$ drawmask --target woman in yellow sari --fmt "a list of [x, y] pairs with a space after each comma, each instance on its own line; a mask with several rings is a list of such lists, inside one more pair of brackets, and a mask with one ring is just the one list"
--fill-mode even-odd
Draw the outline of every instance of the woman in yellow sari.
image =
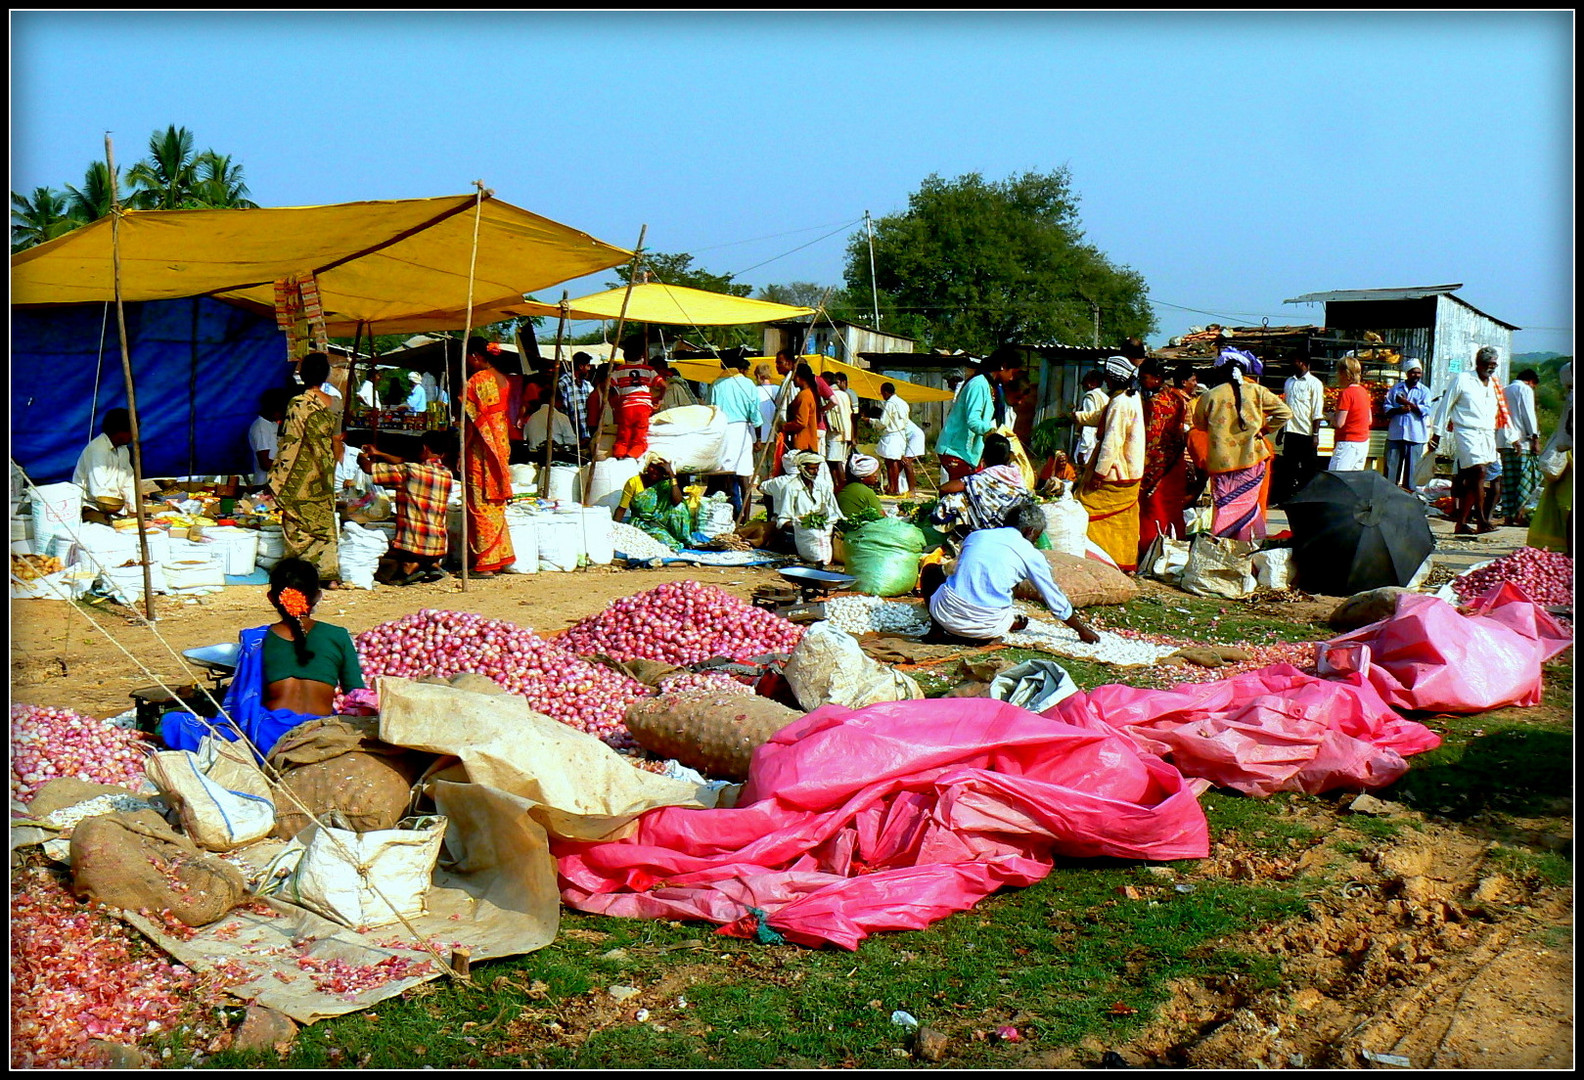
[[1128, 572], [1136, 570], [1139, 554], [1140, 528], [1140, 483], [1145, 467], [1145, 422], [1133, 363], [1124, 357], [1114, 356], [1107, 360], [1104, 368], [1110, 399], [1099, 422], [1096, 448], [1086, 467], [1078, 498], [1090, 516], [1088, 538], [1106, 552], [1121, 570]]
[[509, 467], [510, 446], [508, 408], [509, 384], [505, 375], [497, 369], [490, 350], [499, 348], [473, 336], [467, 344], [467, 363], [470, 374], [465, 391], [466, 473], [464, 479], [465, 503], [468, 529], [469, 569], [474, 577], [490, 577], [512, 564], [515, 559], [505, 518], [505, 507], [511, 495]]
[[329, 359], [324, 353], [308, 353], [301, 362], [298, 373], [306, 388], [289, 402], [275, 458], [266, 485], [280, 511], [285, 557], [302, 559], [316, 566], [321, 582], [330, 588], [341, 588], [338, 558], [338, 520], [335, 502], [335, 468], [343, 453], [339, 412], [333, 399], [320, 388], [329, 377]]

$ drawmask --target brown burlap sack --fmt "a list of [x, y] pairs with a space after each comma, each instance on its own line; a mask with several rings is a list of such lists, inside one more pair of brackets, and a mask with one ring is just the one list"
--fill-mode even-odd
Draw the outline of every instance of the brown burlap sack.
[[802, 714], [782, 704], [757, 695], [723, 693], [708, 691], [691, 691], [641, 699], [628, 707], [625, 720], [629, 731], [644, 749], [697, 770], [714, 779], [745, 780], [753, 751]]
[[416, 681], [422, 683], [444, 685], [470, 692], [499, 695], [508, 694], [507, 690], [488, 676], [471, 672], [459, 672], [447, 678], [433, 675], [419, 677]]
[[[1053, 551], [1041, 552], [1049, 563], [1054, 580], [1076, 609], [1099, 605], [1124, 604], [1135, 598], [1139, 592], [1136, 583], [1123, 572], [1097, 560]], [[1016, 587], [1014, 595], [1020, 599], [1039, 603], [1040, 597], [1030, 582], [1024, 581]]]
[[407, 812], [411, 799], [411, 787], [433, 755], [419, 755], [377, 739], [378, 718], [339, 716], [304, 723], [283, 736], [269, 756], [269, 764], [278, 769], [282, 777], [273, 794], [277, 813], [275, 836], [291, 840], [314, 819], [333, 812], [338, 816], [331, 823], [358, 832], [392, 828]]
[[228, 862], [202, 851], [188, 839], [174, 832], [151, 810], [129, 814], [112, 814], [85, 819], [73, 829], [70, 852], [74, 891], [81, 898], [132, 911], [167, 909], [189, 926], [203, 926], [218, 920], [247, 897], [243, 874]]
[[45, 817], [58, 810], [104, 795], [134, 796], [147, 798], [151, 796], [135, 796], [134, 792], [125, 787], [93, 783], [72, 777], [63, 777], [47, 782], [40, 787], [28, 804], [29, 816], [36, 819]]

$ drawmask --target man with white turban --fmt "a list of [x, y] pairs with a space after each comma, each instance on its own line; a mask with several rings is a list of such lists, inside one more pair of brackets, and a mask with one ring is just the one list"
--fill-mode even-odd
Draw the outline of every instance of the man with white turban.
[[1418, 359], [1410, 358], [1405, 362], [1403, 378], [1387, 394], [1384, 401], [1385, 414], [1388, 418], [1385, 470], [1387, 479], [1409, 491], [1413, 490], [1412, 475], [1428, 437], [1427, 424], [1430, 401], [1429, 392], [1423, 384], [1423, 363]]
[[877, 458], [862, 454], [854, 454], [847, 463], [848, 482], [837, 495], [837, 503], [844, 517], [850, 519], [856, 517], [860, 511], [867, 510], [883, 514], [884, 506], [876, 491], [880, 478], [880, 463]]
[[829, 526], [844, 518], [835, 495], [833, 482], [822, 453], [810, 451], [793, 451], [783, 458], [784, 473], [761, 483], [760, 490], [765, 500], [770, 534], [766, 547], [772, 550], [795, 552], [791, 529], [808, 515], [814, 513], [825, 513]]

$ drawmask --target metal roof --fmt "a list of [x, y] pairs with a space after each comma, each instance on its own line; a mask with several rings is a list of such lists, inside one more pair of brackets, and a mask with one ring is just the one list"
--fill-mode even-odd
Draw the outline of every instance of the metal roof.
[[1410, 300], [1445, 295], [1480, 315], [1510, 330], [1518, 330], [1522, 328], [1484, 312], [1460, 297], [1451, 294], [1462, 287], [1462, 282], [1442, 285], [1382, 289], [1340, 290], [1312, 293], [1285, 300], [1284, 303], [1380, 301]]

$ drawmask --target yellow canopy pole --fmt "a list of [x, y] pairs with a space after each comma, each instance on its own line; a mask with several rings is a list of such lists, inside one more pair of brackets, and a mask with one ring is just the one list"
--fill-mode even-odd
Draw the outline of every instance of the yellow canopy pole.
[[[555, 405], [555, 400], [561, 367], [564, 363], [570, 368], [570, 361], [562, 358], [563, 341], [567, 324], [569, 307], [567, 290], [563, 290], [562, 297], [559, 305], [560, 313], [555, 342], [555, 364], [556, 378], [552, 384], [548, 398], [549, 414], [546, 421], [544, 464], [539, 486], [541, 498], [548, 498], [552, 457]], [[575, 380], [575, 369], [571, 376]]]
[[[618, 318], [611, 361], [612, 366], [616, 361], [615, 350], [621, 349], [621, 336], [633, 287], [636, 282], [636, 276], [642, 257], [642, 250], [647, 228], [645, 223], [641, 228], [638, 242], [634, 250], [626, 291]], [[591, 462], [598, 460], [598, 443], [600, 434], [604, 426], [606, 414], [610, 406], [610, 392], [608, 384], [601, 398], [601, 407], [597, 422], [590, 434]], [[586, 489], [584, 506], [589, 504]]]
[[123, 371], [127, 395], [131, 434], [131, 457], [135, 481], [134, 502], [143, 572], [145, 616], [150, 623], [155, 621], [151, 564], [143, 506], [140, 428], [127, 337], [121, 286], [121, 267], [119, 237], [121, 209], [114, 165], [112, 139], [107, 131], [105, 138], [108, 177], [111, 195], [113, 284]]
[[469, 529], [467, 509], [468, 495], [467, 447], [466, 426], [467, 422], [466, 393], [467, 371], [467, 342], [471, 335], [475, 276], [479, 228], [485, 191], [483, 182], [480, 178], [474, 182], [477, 192], [475, 207], [475, 220], [469, 269], [467, 296], [467, 313], [462, 345], [463, 374], [464, 378], [463, 398], [458, 418], [459, 448], [459, 463], [463, 496], [461, 540], [461, 591], [467, 593], [469, 580]]

